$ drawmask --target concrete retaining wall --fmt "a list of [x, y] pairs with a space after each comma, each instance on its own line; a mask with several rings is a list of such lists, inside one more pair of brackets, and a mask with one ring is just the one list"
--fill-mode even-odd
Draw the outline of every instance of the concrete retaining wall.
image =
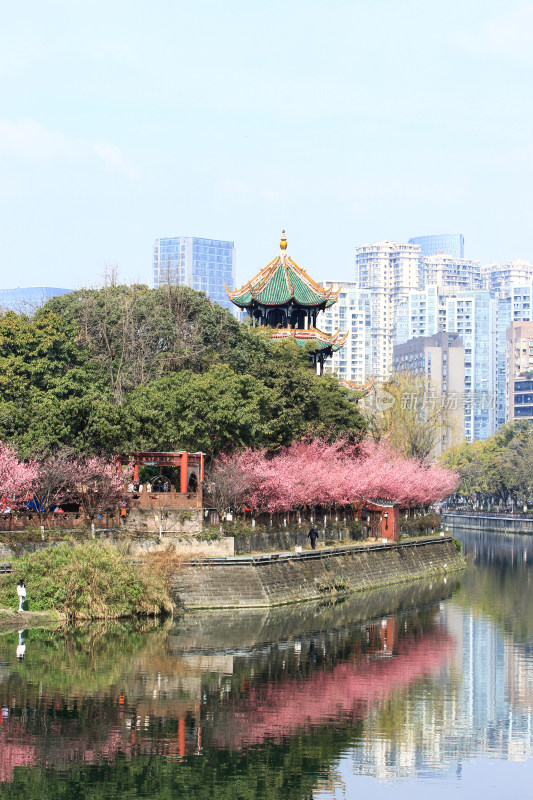
[[171, 578], [171, 593], [175, 603], [188, 609], [209, 608], [264, 607], [327, 597], [338, 594], [389, 585], [462, 568], [465, 562], [457, 552], [451, 536], [396, 543], [343, 547], [307, 552], [299, 554], [276, 554], [260, 556], [202, 560], [183, 564], [176, 568]]
[[203, 520], [203, 514], [202, 509], [194, 509], [162, 508], [155, 504], [153, 508], [144, 508], [134, 507], [129, 510], [127, 516], [121, 525], [126, 530], [140, 532], [159, 532], [160, 526], [163, 533], [178, 533], [193, 534], [202, 532]]
[[[292, 550], [296, 546], [309, 546], [310, 541], [307, 535], [310, 525], [304, 528], [287, 530], [274, 530], [266, 533], [260, 532], [256, 534], [235, 537], [235, 554], [241, 554], [255, 552], [266, 552], [274, 550]], [[349, 528], [329, 529], [317, 528], [319, 534], [317, 542], [323, 543], [327, 540], [342, 541], [351, 541]]]
[[509, 517], [494, 515], [443, 514], [443, 525], [452, 533], [458, 533], [462, 530], [469, 531], [487, 531], [507, 533], [533, 534], [533, 519], [517, 517]]
[[278, 649], [284, 643], [304, 638], [313, 638], [318, 650], [321, 642], [327, 643], [336, 632], [350, 630], [371, 620], [448, 599], [457, 585], [461, 573], [456, 573], [446, 576], [439, 576], [352, 594], [341, 602], [310, 601], [287, 606], [244, 609], [235, 614], [235, 609], [194, 611], [178, 617], [174, 628], [169, 632], [168, 641], [169, 650], [173, 655], [192, 654], [242, 655], [244, 651], [252, 652], [256, 648], [267, 651], [275, 642]]
[[[211, 557], [225, 557], [234, 555], [234, 542], [233, 537], [224, 537], [220, 539], [207, 541], [188, 535], [165, 535], [160, 539], [156, 537], [129, 537], [98, 534], [97, 541], [124, 551], [128, 554], [134, 556], [155, 552], [164, 552], [188, 556]], [[23, 542], [12, 545], [0, 542], [0, 561], [8, 562], [15, 557], [42, 550], [48, 547], [57, 546], [63, 542], [60, 541]], [[74, 539], [70, 544], [75, 545]]]

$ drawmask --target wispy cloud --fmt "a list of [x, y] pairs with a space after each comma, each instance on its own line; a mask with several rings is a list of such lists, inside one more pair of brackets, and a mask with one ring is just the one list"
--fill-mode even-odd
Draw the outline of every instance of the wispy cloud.
[[16, 159], [37, 162], [56, 160], [81, 160], [96, 159], [110, 169], [132, 178], [137, 176], [137, 169], [126, 160], [119, 148], [114, 144], [103, 141], [91, 141], [74, 137], [69, 137], [59, 131], [51, 130], [37, 121], [30, 118], [25, 118], [15, 122], [7, 120], [0, 120], [0, 159]]
[[497, 55], [506, 58], [529, 62], [533, 61], [533, 2], [522, 2], [502, 14], [490, 17], [476, 27], [460, 29], [455, 35], [455, 41], [463, 48], [478, 55], [491, 56]]

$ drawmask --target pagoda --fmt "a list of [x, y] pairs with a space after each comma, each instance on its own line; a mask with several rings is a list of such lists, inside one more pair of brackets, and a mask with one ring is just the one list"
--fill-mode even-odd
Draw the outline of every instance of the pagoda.
[[325, 359], [343, 346], [348, 336], [348, 332], [341, 336], [338, 329], [332, 336], [316, 328], [317, 314], [337, 302], [341, 289], [334, 290], [333, 283], [327, 290], [313, 280], [287, 253], [287, 239], [283, 229], [281, 238], [279, 254], [251, 280], [239, 289], [230, 290], [225, 286], [229, 299], [239, 308], [247, 311], [254, 324], [270, 328], [272, 339], [293, 339], [300, 347], [307, 346], [318, 374], [322, 374]]

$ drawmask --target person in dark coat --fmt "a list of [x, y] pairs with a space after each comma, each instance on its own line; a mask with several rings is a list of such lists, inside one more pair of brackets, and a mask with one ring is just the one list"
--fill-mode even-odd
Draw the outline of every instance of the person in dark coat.
[[316, 541], [319, 535], [318, 531], [313, 525], [309, 531], [307, 535], [310, 539], [312, 550], [316, 549]]

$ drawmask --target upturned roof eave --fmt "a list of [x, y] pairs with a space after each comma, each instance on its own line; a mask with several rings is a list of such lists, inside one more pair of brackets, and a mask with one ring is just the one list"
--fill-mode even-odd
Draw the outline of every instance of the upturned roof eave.
[[[283, 251], [251, 279], [239, 289], [230, 290], [225, 284], [226, 292], [230, 300], [241, 308], [249, 308], [254, 306], [254, 299], [258, 305], [277, 307], [291, 304], [304, 308], [311, 308], [324, 309], [337, 302], [342, 287], [335, 291], [333, 282], [327, 290], [309, 276], [294, 260]], [[277, 277], [279, 269], [282, 269], [286, 293], [276, 298], [276, 291], [284, 291], [281, 287], [273, 292], [273, 296], [261, 299], [261, 295], [268, 292], [269, 284]], [[290, 268], [312, 297], [306, 300], [296, 296], [300, 287], [296, 287], [289, 272]], [[242, 300], [241, 297], [250, 295], [251, 299]]]

